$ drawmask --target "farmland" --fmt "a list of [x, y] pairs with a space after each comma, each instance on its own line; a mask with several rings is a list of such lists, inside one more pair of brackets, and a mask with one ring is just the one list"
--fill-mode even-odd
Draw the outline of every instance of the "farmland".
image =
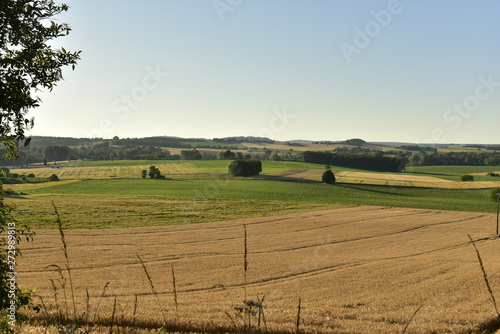
[[[243, 223], [248, 227], [248, 266], [246, 291], [247, 297], [255, 300], [264, 296], [265, 314], [270, 331], [294, 332], [298, 299], [302, 300], [301, 330], [308, 333], [401, 333], [414, 312], [419, 309], [408, 329], [412, 333], [475, 333], [494, 316], [475, 253], [467, 237], [468, 232], [477, 241], [493, 286], [497, 291], [499, 284], [500, 263], [496, 254], [500, 251], [497, 237], [493, 236], [494, 215], [397, 208], [362, 206], [353, 208], [189, 225], [116, 229], [67, 231], [66, 235], [78, 309], [82, 314], [85, 309], [98, 313], [101, 319], [110, 319], [115, 297], [117, 301], [116, 319], [124, 319], [138, 326], [160, 327], [163, 319], [158, 304], [162, 305], [168, 324], [188, 323], [194, 331], [213, 327], [230, 329], [232, 325], [225, 312], [233, 314], [233, 307], [240, 306], [245, 294], [243, 260]], [[60, 275], [48, 265], [65, 263], [58, 231], [41, 230], [34, 243], [24, 245], [25, 252], [19, 274], [24, 286], [37, 286], [47, 305], [55, 305], [50, 281]], [[142, 258], [155, 285], [156, 295], [152, 290], [136, 254]], [[172, 286], [171, 265], [175, 270], [178, 304], [176, 309]], [[91, 293], [86, 305], [85, 288]], [[43, 322], [43, 313], [33, 317]], [[58, 293], [62, 304], [62, 290]], [[107, 281], [109, 286], [102, 292]]]
[[[50, 308], [57, 308], [51, 281], [58, 277], [51, 264], [63, 265], [64, 260], [52, 202], [57, 207], [65, 228], [79, 311], [82, 315], [86, 308], [93, 308], [95, 325], [108, 323], [115, 297], [118, 303], [117, 316], [131, 321], [122, 325], [154, 329], [165, 323], [159, 311], [158, 296], [165, 309], [167, 323], [185, 325], [196, 333], [208, 327], [228, 331], [234, 327], [226, 313], [240, 305], [245, 291], [250, 299], [265, 298], [265, 313], [271, 332], [293, 333], [299, 297], [304, 305], [301, 326], [305, 332], [332, 333], [400, 333], [414, 312], [420, 309], [410, 325], [411, 333], [474, 333], [494, 316], [474, 251], [467, 237], [468, 232], [477, 241], [494, 289], [499, 286], [500, 263], [496, 259], [498, 240], [494, 233], [496, 205], [489, 199], [490, 187], [440, 187], [436, 184], [455, 184], [462, 173], [483, 174], [490, 170], [473, 167], [415, 167], [403, 173], [378, 173], [332, 166], [338, 182], [333, 185], [318, 183], [325, 166], [307, 163], [264, 161], [262, 176], [244, 178], [227, 176], [227, 161], [93, 161], [64, 163], [62, 168], [29, 168], [38, 178], [57, 173], [62, 181], [5, 185], [19, 194], [6, 197], [6, 202], [16, 207], [15, 214], [20, 224], [27, 223], [38, 232], [34, 243], [23, 243], [24, 256], [18, 269], [23, 288], [35, 286]], [[243, 223], [248, 229], [248, 285], [243, 281]], [[152, 165], [159, 167], [166, 179], [141, 179], [141, 171]], [[179, 305], [173, 305], [171, 265], [176, 271]], [[143, 259], [157, 291], [153, 292], [137, 255]], [[32, 325], [43, 325], [43, 315], [32, 315]], [[63, 287], [59, 286], [59, 308]], [[24, 173], [28, 170], [18, 169], [15, 173]]]

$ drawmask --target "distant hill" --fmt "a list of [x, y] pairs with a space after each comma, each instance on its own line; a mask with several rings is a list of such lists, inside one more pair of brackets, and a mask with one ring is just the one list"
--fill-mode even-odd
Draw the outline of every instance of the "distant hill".
[[265, 137], [242, 136], [235, 136], [235, 137], [213, 138], [214, 143], [215, 142], [226, 143], [274, 143], [275, 141], [269, 138]]
[[94, 139], [86, 138], [59, 137], [43, 136], [33, 136], [29, 146], [33, 147], [50, 146], [56, 145], [61, 146], [83, 146], [104, 141], [100, 138], [92, 138]]
[[367, 142], [361, 139], [357, 138], [353, 139], [351, 139], [340, 142], [340, 144], [350, 145], [355, 146], [362, 146], [367, 143]]

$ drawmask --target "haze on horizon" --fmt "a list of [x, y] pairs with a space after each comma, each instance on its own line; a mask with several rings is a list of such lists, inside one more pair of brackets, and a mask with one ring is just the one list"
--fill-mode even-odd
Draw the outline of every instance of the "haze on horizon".
[[494, 38], [500, 30], [499, 2], [491, 0], [477, 2], [461, 0], [433, 2], [429, 0], [341, 1], [265, 0], [131, 1], [67, 0], [70, 11], [58, 19], [73, 26], [72, 34], [57, 41], [68, 50], [82, 50], [82, 59], [74, 72], [65, 68], [65, 80], [51, 92], [41, 94], [42, 106], [34, 111], [35, 123], [31, 135], [83, 137], [129, 137], [166, 136], [211, 138], [233, 136], [262, 136], [277, 140], [342, 140], [354, 138], [380, 142], [499, 144], [498, 125], [500, 121], [500, 43]]

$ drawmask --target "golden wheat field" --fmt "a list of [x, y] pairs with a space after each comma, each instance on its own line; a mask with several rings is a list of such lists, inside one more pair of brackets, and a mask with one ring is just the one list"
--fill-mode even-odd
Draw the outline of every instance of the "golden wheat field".
[[[474, 333], [495, 315], [474, 248], [467, 237], [468, 232], [476, 242], [494, 293], [500, 291], [500, 241], [495, 235], [495, 216], [490, 214], [366, 206], [352, 208], [189, 225], [101, 230], [73, 230], [65, 232], [78, 312], [107, 317], [113, 316], [138, 324], [160, 324], [164, 321], [189, 324], [198, 329], [208, 324], [232, 327], [229, 317], [245, 298], [256, 300], [265, 296], [263, 304], [269, 330], [293, 333], [296, 327], [298, 299], [301, 299], [300, 329], [305, 333], [401, 333], [411, 317], [418, 310], [408, 327], [407, 333]], [[63, 268], [65, 263], [59, 231], [40, 230], [33, 243], [23, 243], [24, 255], [20, 260], [18, 278], [23, 288], [36, 286], [49, 312], [64, 308], [66, 299], [72, 310], [68, 278], [66, 271], [66, 291], [60, 285], [60, 275], [49, 265], [56, 264]], [[246, 287], [244, 275], [244, 224], [247, 230], [248, 266]], [[172, 266], [174, 267], [178, 305], [174, 304]], [[51, 279], [58, 286], [56, 306]], [[151, 280], [149, 281], [137, 255], [143, 260]], [[32, 318], [47, 316], [42, 312]], [[152, 293], [152, 282], [157, 294]]]
[[[38, 178], [48, 178], [50, 175], [55, 174], [59, 177], [65, 179], [84, 179], [117, 178], [141, 178], [141, 170], [148, 170], [149, 165], [137, 165], [135, 166], [108, 166], [100, 167], [96, 166], [88, 167], [72, 167], [68, 166], [58, 169], [45, 167], [35, 168], [30, 168], [28, 171], [35, 174]], [[160, 164], [156, 166], [167, 174], [177, 175], [182, 174], [197, 174], [201, 173], [200, 170], [181, 164]], [[12, 169], [12, 173], [18, 173], [22, 174], [26, 173], [27, 169]]]
[[[448, 180], [436, 177], [427, 176], [409, 175], [390, 173], [373, 173], [345, 171], [335, 172], [337, 182], [356, 184], [384, 185], [391, 186], [420, 187], [450, 189], [481, 189], [492, 188], [500, 186], [500, 181], [489, 181], [461, 182]], [[270, 174], [271, 176], [297, 179], [314, 180], [320, 180], [324, 170], [316, 169], [292, 169], [284, 171]], [[484, 173], [478, 173], [475, 175], [484, 175]]]

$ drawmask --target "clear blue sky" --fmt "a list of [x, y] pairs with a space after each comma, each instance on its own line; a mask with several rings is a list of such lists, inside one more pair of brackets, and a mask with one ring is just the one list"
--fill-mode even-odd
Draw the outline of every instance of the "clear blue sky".
[[72, 33], [56, 42], [69, 50], [82, 50], [82, 59], [75, 71], [65, 70], [65, 79], [51, 93], [41, 93], [42, 106], [34, 111], [35, 127], [31, 134], [82, 137], [140, 137], [158, 135], [207, 138], [242, 135], [249, 136], [265, 135], [277, 140], [309, 139], [314, 140], [341, 140], [358, 137], [370, 141], [388, 141], [458, 143], [500, 143], [500, 19], [500, 2], [496, 0], [469, 1], [459, 0], [383, 0], [314, 0], [188, 0], [184, 1], [162, 0], [67, 0], [71, 10], [57, 18], [72, 25]]

